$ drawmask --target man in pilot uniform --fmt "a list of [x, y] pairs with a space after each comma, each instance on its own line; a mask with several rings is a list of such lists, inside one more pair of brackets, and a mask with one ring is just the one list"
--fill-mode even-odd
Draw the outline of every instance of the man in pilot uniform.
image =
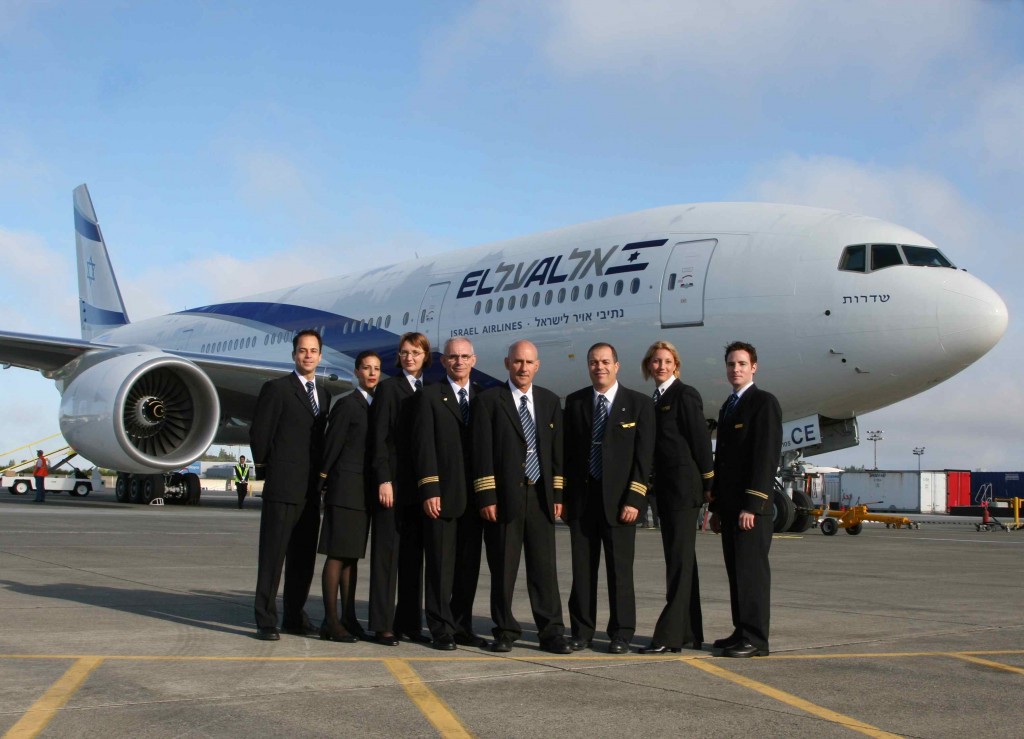
[[768, 656], [769, 651], [770, 580], [769, 551], [773, 535], [772, 502], [775, 476], [781, 456], [782, 440], [781, 410], [776, 397], [752, 384], [757, 368], [757, 351], [746, 342], [733, 342], [725, 349], [726, 376], [734, 390], [721, 409], [718, 420], [711, 523], [712, 529], [721, 533], [724, 558], [729, 581], [733, 634], [714, 643], [726, 657]]

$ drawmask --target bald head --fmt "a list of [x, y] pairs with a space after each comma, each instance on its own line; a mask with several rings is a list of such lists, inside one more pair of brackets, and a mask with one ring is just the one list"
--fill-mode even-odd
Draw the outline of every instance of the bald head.
[[528, 391], [532, 385], [533, 379], [540, 365], [537, 349], [531, 341], [521, 340], [510, 345], [505, 362], [505, 366], [509, 373], [510, 380], [515, 387], [524, 392]]

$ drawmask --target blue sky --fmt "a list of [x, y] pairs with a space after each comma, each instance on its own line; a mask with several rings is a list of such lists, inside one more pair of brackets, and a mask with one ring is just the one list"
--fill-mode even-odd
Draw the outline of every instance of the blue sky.
[[[433, 253], [669, 203], [761, 199], [832, 207], [876, 216], [916, 229], [1000, 292], [1010, 308], [1011, 326], [1001, 344], [971, 369], [930, 392], [862, 419], [861, 428], [886, 430], [877, 450], [880, 467], [915, 468], [912, 447], [925, 445], [924, 466], [1022, 470], [1019, 307], [1024, 225], [1024, 2], [1017, 0], [690, 2], [683, 0], [494, 0], [490, 2], [379, 3], [168, 2], [7, 0], [0, 7], [0, 251], [7, 273], [0, 328], [77, 337], [71, 189], [87, 181], [133, 319], [372, 264]], [[0, 371], [0, 453], [57, 431], [58, 393], [36, 373]], [[871, 444], [816, 461], [870, 465]]]

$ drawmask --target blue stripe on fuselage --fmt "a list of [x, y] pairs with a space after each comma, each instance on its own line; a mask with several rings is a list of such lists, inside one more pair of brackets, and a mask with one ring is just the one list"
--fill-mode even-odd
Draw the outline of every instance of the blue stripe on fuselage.
[[102, 239], [97, 225], [87, 219], [76, 209], [74, 211], [75, 227], [76, 231], [84, 237], [96, 242], [101, 242]]
[[[373, 350], [380, 356], [383, 374], [398, 375], [397, 362], [398, 342], [401, 335], [390, 331], [362, 324], [361, 320], [313, 308], [293, 304], [262, 302], [237, 302], [212, 305], [181, 311], [180, 315], [195, 314], [243, 319], [268, 325], [291, 333], [310, 328], [323, 328], [325, 336], [324, 343], [329, 348], [354, 359], [362, 351]], [[432, 352], [433, 362], [424, 374], [429, 382], [440, 381], [446, 375], [440, 361], [440, 353], [436, 349]], [[472, 379], [486, 387], [501, 382], [474, 369]], [[342, 333], [342, 327], [351, 322], [360, 323], [361, 331]]]

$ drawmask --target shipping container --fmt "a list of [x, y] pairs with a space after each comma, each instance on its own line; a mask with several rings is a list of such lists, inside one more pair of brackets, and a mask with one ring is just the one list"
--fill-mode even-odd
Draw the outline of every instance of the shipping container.
[[971, 505], [971, 475], [970, 471], [962, 470], [946, 470], [947, 494], [947, 512], [954, 507]]
[[973, 472], [970, 479], [971, 485], [971, 504], [976, 506], [986, 502], [991, 503], [998, 499], [1016, 497], [1024, 498], [1024, 472]]
[[840, 478], [840, 506], [867, 505], [871, 511], [880, 511], [926, 513], [947, 513], [947, 479], [945, 471], [924, 471], [920, 472], [914, 471], [884, 471], [842, 472]]

